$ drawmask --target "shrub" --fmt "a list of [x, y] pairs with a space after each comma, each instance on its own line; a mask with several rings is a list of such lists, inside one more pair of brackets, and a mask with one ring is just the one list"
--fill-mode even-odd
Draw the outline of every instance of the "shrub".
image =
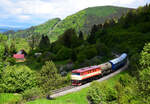
[[27, 67], [25, 66], [7, 66], [3, 71], [2, 75], [2, 79], [0, 85], [0, 86], [3, 90], [5, 92], [10, 92], [14, 93], [14, 92], [16, 93], [21, 92], [27, 89], [31, 89], [33, 87], [37, 86], [37, 83], [36, 74]]
[[116, 100], [117, 96], [117, 94], [116, 90], [105, 85], [108, 85], [105, 83], [100, 84], [99, 82], [93, 82], [90, 87], [87, 95], [88, 100], [92, 103], [90, 104], [108, 104], [106, 103], [111, 102], [115, 100]]
[[10, 57], [9, 56], [6, 60], [7, 63], [8, 61], [9, 65], [13, 65], [17, 62], [16, 61], [14, 58]]
[[42, 95], [42, 90], [39, 88], [35, 87], [35, 88], [28, 89], [26, 90], [22, 93], [23, 99], [27, 101], [34, 100], [41, 97], [43, 94]]
[[97, 82], [93, 82], [90, 87], [87, 95], [88, 100], [92, 103], [90, 104], [97, 104], [104, 103], [105, 99], [106, 101], [106, 96], [102, 89], [100, 88], [100, 84]]

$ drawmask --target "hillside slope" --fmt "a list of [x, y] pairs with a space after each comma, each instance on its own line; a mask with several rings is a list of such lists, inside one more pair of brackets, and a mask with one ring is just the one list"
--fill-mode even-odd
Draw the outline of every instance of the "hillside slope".
[[15, 33], [16, 36], [22, 37], [26, 37], [30, 35], [44, 34], [49, 36], [51, 39], [52, 40], [56, 40], [58, 37], [59, 36], [64, 33], [65, 30], [69, 28], [75, 28], [76, 30], [76, 32], [83, 31], [84, 34], [88, 34], [92, 25], [97, 24], [103, 23], [109, 18], [119, 18], [122, 14], [126, 13], [129, 9], [129, 8], [118, 7], [110, 6], [101, 6], [97, 7], [91, 7], [80, 11], [74, 14], [67, 17], [63, 20], [62, 21], [58, 18], [50, 20], [41, 25], [37, 26], [34, 26], [28, 29], [21, 31]]
[[57, 24], [53, 30], [49, 32], [49, 35], [52, 37], [56, 37], [64, 32], [66, 29], [71, 28], [75, 28], [78, 33], [80, 30], [84, 32], [84, 34], [88, 34], [88, 33], [90, 30], [92, 25], [97, 24], [104, 23], [105, 21], [106, 20], [113, 17], [115, 18], [119, 18], [122, 14], [126, 13], [129, 9], [127, 8], [118, 7], [110, 6], [101, 6], [97, 7], [94, 7], [88, 8], [78, 12], [77, 13], [67, 17], [58, 24]]
[[[47, 34], [50, 30], [52, 30], [55, 25], [60, 21], [62, 21], [58, 18], [54, 18], [54, 19], [49, 20], [46, 22], [42, 24], [35, 26], [33, 26], [27, 29], [23, 30], [19, 30], [19, 31], [15, 33], [14, 32], [15, 36], [20, 37], [27, 37], [31, 35], [40, 35], [45, 34], [43, 35]], [[8, 35], [13, 33], [9, 31], [4, 33], [4, 34]]]

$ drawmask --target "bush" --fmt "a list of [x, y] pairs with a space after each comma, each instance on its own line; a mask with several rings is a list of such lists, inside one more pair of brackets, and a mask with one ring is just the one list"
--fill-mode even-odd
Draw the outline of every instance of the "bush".
[[35, 88], [25, 90], [22, 94], [24, 100], [28, 101], [33, 100], [34, 100], [41, 97], [43, 94], [42, 95], [42, 90], [39, 88], [35, 87]]
[[103, 101], [106, 101], [106, 96], [102, 89], [100, 88], [100, 84], [97, 82], [93, 82], [90, 87], [87, 95], [88, 100], [92, 103], [90, 104], [95, 104], [106, 103]]
[[105, 83], [100, 84], [99, 82], [93, 82], [90, 87], [87, 95], [88, 100], [92, 103], [90, 104], [107, 104], [109, 102], [115, 101], [117, 97], [117, 93], [116, 90], [105, 85], [108, 85]]
[[2, 79], [0, 85], [0, 86], [4, 92], [15, 93], [21, 92], [27, 89], [31, 89], [32, 87], [36, 87], [37, 85], [37, 83], [36, 74], [27, 67], [25, 66], [7, 66], [3, 71], [2, 75]]
[[9, 56], [6, 60], [7, 63], [8, 61], [9, 65], [13, 65], [17, 62], [16, 61], [14, 58], [10, 57]]

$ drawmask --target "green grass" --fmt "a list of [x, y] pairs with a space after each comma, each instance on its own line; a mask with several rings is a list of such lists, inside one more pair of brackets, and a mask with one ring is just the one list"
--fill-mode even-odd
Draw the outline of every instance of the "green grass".
[[22, 95], [18, 94], [4, 93], [0, 93], [0, 104], [15, 104], [16, 101], [17, 103], [17, 101], [21, 100], [21, 96]]
[[[83, 89], [80, 91], [68, 94], [64, 96], [59, 97], [54, 100], [40, 99], [26, 103], [27, 104], [88, 104], [88, 102], [86, 98], [87, 93], [88, 91], [88, 87], [84, 89]], [[128, 71], [124, 71], [115, 76], [107, 80], [102, 82], [101, 84], [106, 83], [104, 84], [108, 84], [108, 86], [113, 87], [114, 87], [118, 80], [119, 80], [120, 76], [122, 76], [128, 73], [126, 72]]]
[[26, 103], [27, 104], [88, 104], [88, 102], [86, 98], [86, 94], [88, 90], [88, 88], [86, 88], [78, 92], [68, 94], [64, 96], [58, 97], [57, 99], [53, 100], [40, 99]]
[[[86, 10], [87, 14], [92, 15], [98, 16], [99, 17], [103, 17], [107, 16], [111, 14], [113, 14], [117, 12], [117, 9], [121, 9], [119, 7], [117, 8], [118, 7], [104, 6], [100, 6], [102, 7], [97, 7], [87, 8]], [[95, 12], [92, 11], [97, 11]]]
[[122, 72], [111, 78], [102, 82], [101, 84], [105, 83], [109, 85], [110, 87], [114, 87], [121, 76], [123, 76], [129, 73], [127, 73], [127, 70], [126, 70]]

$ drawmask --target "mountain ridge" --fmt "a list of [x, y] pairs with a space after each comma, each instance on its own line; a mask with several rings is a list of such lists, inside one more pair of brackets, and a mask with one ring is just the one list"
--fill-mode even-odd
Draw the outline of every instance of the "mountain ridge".
[[15, 33], [16, 36], [21, 37], [27, 37], [31, 35], [31, 34], [34, 35], [41, 34], [39, 35], [45, 34], [43, 35], [48, 35], [51, 39], [53, 41], [57, 40], [60, 35], [64, 33], [64, 31], [70, 28], [75, 28], [76, 32], [82, 31], [84, 34], [88, 34], [89, 33], [91, 28], [94, 24], [98, 24], [103, 23], [108, 19], [115, 18], [120, 18], [122, 14], [127, 13], [128, 9], [129, 10], [133, 8], [128, 8], [113, 6], [97, 6], [95, 7], [89, 7], [80, 11], [77, 12], [73, 14], [68, 16], [62, 20], [59, 18], [55, 18], [48, 21], [43, 24], [37, 26], [33, 26], [27, 29], [20, 32], [20, 31]]

